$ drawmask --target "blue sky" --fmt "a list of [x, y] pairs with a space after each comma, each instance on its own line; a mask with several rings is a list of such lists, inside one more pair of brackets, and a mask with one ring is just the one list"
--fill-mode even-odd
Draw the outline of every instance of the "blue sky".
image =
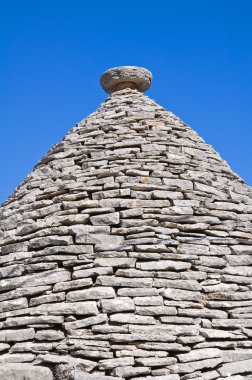
[[95, 110], [106, 97], [99, 84], [99, 77], [107, 68], [123, 65], [140, 65], [151, 70], [154, 76], [152, 87], [146, 94], [166, 108], [179, 116], [213, 146], [240, 176], [252, 186], [251, 156], [252, 126], [251, 92], [252, 88], [252, 28], [251, 23], [252, 1], [247, 0], [97, 0], [0, 0], [0, 145], [0, 203], [5, 200], [50, 147], [62, 139], [66, 133], [77, 122]]

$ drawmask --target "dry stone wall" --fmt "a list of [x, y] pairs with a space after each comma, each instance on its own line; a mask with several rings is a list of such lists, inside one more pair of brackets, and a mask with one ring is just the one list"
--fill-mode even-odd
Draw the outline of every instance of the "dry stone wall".
[[179, 119], [136, 90], [122, 90], [114, 93], [91, 115], [69, 132], [63, 141], [53, 147], [1, 208], [0, 240], [1, 244], [0, 269], [0, 373], [10, 367], [20, 365], [51, 369], [55, 379], [98, 380], [122, 380], [251, 379], [252, 365], [252, 192], [208, 144]]

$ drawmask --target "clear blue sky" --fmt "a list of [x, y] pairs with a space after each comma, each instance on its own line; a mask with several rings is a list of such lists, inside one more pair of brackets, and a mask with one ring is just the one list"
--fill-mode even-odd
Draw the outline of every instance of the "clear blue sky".
[[252, 0], [88, 0], [0, 0], [0, 143], [0, 203], [8, 196], [52, 145], [59, 141], [74, 124], [95, 110], [106, 96], [99, 84], [99, 78], [102, 72], [111, 67], [122, 65], [139, 65], [150, 69], [154, 75], [153, 84], [147, 94], [160, 104], [178, 115], [212, 145], [240, 176], [252, 186], [252, 141], [252, 25]]

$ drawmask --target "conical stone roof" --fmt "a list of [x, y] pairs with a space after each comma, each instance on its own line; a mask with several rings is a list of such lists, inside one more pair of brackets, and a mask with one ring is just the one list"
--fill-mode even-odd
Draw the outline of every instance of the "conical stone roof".
[[46, 366], [53, 370], [54, 378], [67, 380], [128, 379], [172, 380], [187, 379], [252, 379], [252, 192], [208, 144], [181, 120], [138, 91], [147, 88], [151, 81], [151, 74], [128, 66], [107, 72], [102, 82], [106, 90], [113, 92], [94, 113], [83, 120], [43, 157], [34, 170], [3, 205], [0, 212], [1, 221], [0, 290], [0, 362], [32, 364], [0, 365], [3, 380], [13, 378], [5, 371], [17, 368], [30, 372], [28, 379], [40, 379], [31, 368], [42, 371]]

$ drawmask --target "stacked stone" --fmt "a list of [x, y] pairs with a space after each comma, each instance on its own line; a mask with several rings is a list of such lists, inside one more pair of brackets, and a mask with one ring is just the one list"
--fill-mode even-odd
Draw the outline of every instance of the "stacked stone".
[[176, 380], [197, 379], [252, 379], [252, 192], [208, 144], [179, 119], [134, 88], [123, 88], [114, 92], [98, 109], [69, 132], [63, 141], [53, 147], [1, 208], [0, 307], [0, 369], [3, 377], [20, 367], [27, 379], [40, 378], [31, 371], [43, 371], [42, 379], [51, 378], [51, 369], [55, 379], [101, 380], [124, 379]]

